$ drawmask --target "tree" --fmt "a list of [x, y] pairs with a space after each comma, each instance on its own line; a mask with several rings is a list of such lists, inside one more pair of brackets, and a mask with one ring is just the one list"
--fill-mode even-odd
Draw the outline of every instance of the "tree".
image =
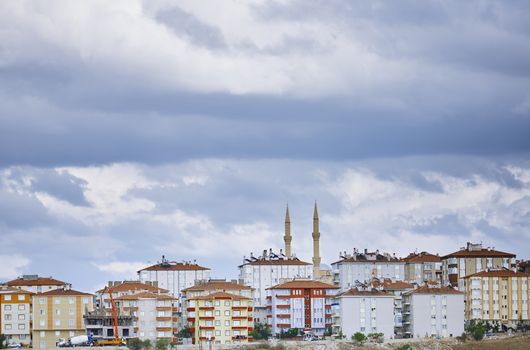
[[127, 339], [127, 347], [132, 350], [141, 350], [142, 348], [142, 341], [138, 338], [131, 338]]
[[480, 321], [472, 320], [471, 320], [469, 324], [466, 327], [466, 332], [471, 335], [474, 339], [478, 341], [483, 339], [486, 332], [486, 327], [484, 323]]
[[370, 339], [370, 340], [378, 343], [382, 343], [384, 340], [384, 334], [382, 333], [371, 333], [366, 336]]
[[182, 338], [190, 338], [192, 337], [192, 333], [190, 328], [183, 328], [178, 332], [178, 336]]
[[0, 349], [5, 349], [7, 346], [7, 339], [5, 335], [4, 334], [0, 334]]
[[151, 341], [148, 339], [141, 341], [142, 347], [144, 349], [150, 349], [151, 347]]
[[268, 326], [261, 323], [256, 323], [255, 322], [253, 332], [252, 330], [251, 335], [255, 340], [266, 339], [270, 336], [271, 336], [271, 331], [269, 327]]
[[364, 334], [360, 332], [356, 332], [352, 337], [352, 340], [358, 343], [359, 344], [364, 344], [362, 343], [366, 342], [367, 338]]
[[169, 341], [168, 339], [158, 339], [155, 345], [156, 350], [167, 350], [170, 342]]

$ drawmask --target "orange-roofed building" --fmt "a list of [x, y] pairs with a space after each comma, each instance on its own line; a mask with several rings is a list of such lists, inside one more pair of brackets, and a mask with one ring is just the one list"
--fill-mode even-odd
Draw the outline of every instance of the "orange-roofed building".
[[32, 314], [32, 299], [33, 293], [18, 288], [2, 285], [0, 287], [0, 334], [6, 335], [7, 344], [22, 344], [28, 346], [31, 344]]
[[55, 279], [51, 277], [41, 277], [37, 275], [24, 275], [16, 279], [6, 282], [6, 285], [34, 293], [40, 293], [49, 291], [57, 289], [62, 289], [69, 284], [62, 281]]
[[404, 280], [407, 282], [421, 284], [428, 281], [434, 281], [438, 283], [442, 283], [442, 259], [439, 255], [435, 255], [424, 251], [419, 253], [412, 253], [401, 260], [405, 263], [405, 273]]
[[522, 272], [517, 272], [506, 269], [492, 269], [475, 273], [464, 278], [465, 292], [466, 301], [465, 308], [465, 316], [467, 320], [481, 320], [515, 329], [519, 326], [529, 325], [530, 305], [530, 274]]
[[293, 280], [273, 286], [269, 290], [270, 294], [268, 302], [269, 314], [269, 324], [272, 328], [272, 334], [280, 334], [291, 329], [297, 329], [301, 332], [309, 332], [319, 336], [332, 333], [333, 320], [332, 319], [332, 307], [333, 299], [337, 293], [339, 287], [323, 282], [311, 280]]

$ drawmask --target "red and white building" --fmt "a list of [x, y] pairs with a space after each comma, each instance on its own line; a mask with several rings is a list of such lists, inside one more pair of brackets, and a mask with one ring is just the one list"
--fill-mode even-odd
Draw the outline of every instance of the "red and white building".
[[292, 280], [269, 288], [270, 296], [267, 296], [269, 313], [268, 318], [268, 324], [271, 326], [272, 334], [280, 334], [291, 329], [298, 329], [302, 332], [309, 332], [321, 336], [325, 334], [331, 334], [331, 329], [333, 324], [332, 317], [332, 302], [339, 288], [333, 285], [317, 281], [309, 280]]

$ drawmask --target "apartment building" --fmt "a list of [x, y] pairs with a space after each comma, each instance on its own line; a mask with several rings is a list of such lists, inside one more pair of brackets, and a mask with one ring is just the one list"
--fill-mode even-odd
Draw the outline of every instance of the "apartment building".
[[415, 287], [414, 285], [403, 281], [393, 281], [389, 279], [385, 279], [381, 280], [377, 279], [373, 279], [370, 284], [372, 288], [389, 293], [394, 296], [394, 336], [397, 338], [404, 338], [403, 327], [403, 316], [402, 312], [403, 306], [402, 299], [403, 293], [413, 290]]
[[[95, 339], [114, 339], [113, 317], [110, 296], [110, 292], [112, 292], [117, 312], [118, 332], [118, 336], [122, 338], [134, 337], [138, 336], [139, 321], [137, 306], [128, 306], [135, 302], [130, 299], [125, 300], [120, 299], [121, 297], [135, 295], [142, 293], [152, 293], [156, 294], [167, 295], [169, 291], [155, 286], [151, 283], [142, 283], [138, 281], [109, 281], [106, 287], [97, 291], [95, 298], [95, 310], [84, 317], [85, 321], [85, 325], [89, 334], [92, 334]], [[170, 317], [177, 318], [176, 313]], [[172, 305], [175, 311], [177, 307]]]
[[139, 271], [138, 272], [139, 281], [144, 283], [151, 282], [156, 282], [158, 287], [166, 289], [175, 297], [180, 298], [181, 291], [186, 288], [192, 287], [200, 281], [209, 280], [210, 278], [210, 269], [199, 265], [194, 262], [181, 262], [169, 261], [162, 255], [162, 260], [156, 264], [145, 268]]
[[341, 293], [336, 296], [336, 305], [333, 306], [334, 334], [336, 334], [340, 331], [349, 340], [353, 334], [360, 332], [366, 335], [372, 333], [383, 333], [386, 340], [394, 337], [394, 295], [387, 292], [374, 289], [362, 290], [358, 288], [353, 288], [349, 290]]
[[301, 278], [312, 279], [313, 273], [313, 265], [309, 263], [302, 261], [292, 255], [289, 259], [280, 249], [280, 253], [275, 253], [271, 250], [263, 250], [263, 255], [256, 257], [251, 253], [249, 258], [244, 258], [244, 263], [239, 266], [239, 282], [254, 289], [254, 313], [255, 321], [259, 323], [266, 323], [267, 308], [267, 289], [280, 283], [297, 278]]
[[517, 271], [526, 273], [530, 273], [530, 260], [525, 260], [527, 261], [520, 261], [517, 265]]
[[339, 261], [332, 263], [332, 267], [335, 275], [334, 283], [339, 286], [344, 291], [357, 286], [360, 283], [367, 283], [373, 279], [371, 278], [398, 280], [403, 280], [405, 276], [405, 263], [394, 254], [382, 253], [377, 250], [374, 252], [369, 252], [366, 248], [363, 253], [354, 248], [353, 254], [348, 254], [347, 252], [341, 253]]
[[62, 281], [57, 280], [51, 277], [40, 277], [37, 275], [24, 275], [16, 279], [6, 282], [6, 285], [34, 293], [41, 293], [58, 289], [62, 289], [69, 284]]
[[253, 315], [254, 311], [253, 304], [253, 289], [236, 281], [216, 280], [202, 281], [195, 286], [182, 290], [184, 311], [183, 316], [187, 321], [187, 325], [192, 331], [194, 344], [204, 341], [211, 341], [218, 344], [225, 344], [251, 341], [250, 332], [252, 332], [254, 322]]
[[498, 251], [491, 247], [483, 248], [483, 244], [475, 244], [468, 242], [466, 246], [455, 252], [442, 257], [443, 266], [442, 267], [443, 272], [442, 281], [443, 285], [448, 285], [457, 286], [460, 291], [464, 291], [464, 284], [463, 277], [489, 269], [498, 269], [503, 268], [516, 270], [516, 265], [515, 254]]
[[7, 344], [21, 344], [29, 346], [31, 344], [32, 310], [32, 297], [33, 293], [17, 288], [2, 285], [0, 288], [0, 333], [6, 336]]
[[175, 340], [178, 329], [178, 320], [176, 316], [177, 308], [177, 299], [171, 295], [167, 294], [157, 294], [150, 291], [148, 292], [140, 292], [132, 294], [125, 294], [116, 298], [118, 309], [121, 315], [128, 314], [133, 317], [133, 336], [145, 340], [155, 341], [159, 339], [167, 339], [171, 341]]
[[481, 320], [515, 329], [519, 326], [529, 325], [530, 306], [529, 302], [530, 298], [530, 274], [503, 269], [483, 271], [465, 277], [465, 316], [466, 320]]
[[299, 329], [300, 332], [309, 331], [316, 335], [332, 334], [332, 307], [333, 299], [337, 293], [338, 287], [330, 284], [312, 280], [293, 280], [269, 288], [270, 296], [268, 297], [269, 319], [269, 324], [272, 329], [272, 334], [280, 334], [291, 329]]
[[439, 255], [435, 255], [424, 251], [419, 253], [412, 253], [401, 260], [405, 263], [405, 268], [404, 281], [411, 283], [421, 284], [425, 282], [430, 281], [441, 283], [442, 281], [442, 259]]
[[252, 298], [224, 292], [215, 292], [211, 294], [190, 296], [188, 300], [187, 309], [188, 310], [187, 317], [193, 337], [192, 340], [194, 344], [200, 343], [205, 341], [217, 344], [247, 343], [253, 340], [251, 333], [254, 327], [253, 314], [253, 303]]
[[93, 295], [73, 290], [67, 286], [63, 289], [56, 289], [33, 295], [33, 349], [49, 349], [55, 347], [57, 341], [61, 338], [66, 338], [86, 334], [86, 330], [84, 325], [83, 316], [93, 310]]
[[452, 337], [461, 335], [464, 330], [464, 293], [456, 290], [450, 287], [436, 287], [432, 288], [427, 285], [424, 285], [412, 291], [407, 292], [403, 294], [403, 318], [404, 334], [408, 337], [420, 338], [433, 336], [440, 337]]

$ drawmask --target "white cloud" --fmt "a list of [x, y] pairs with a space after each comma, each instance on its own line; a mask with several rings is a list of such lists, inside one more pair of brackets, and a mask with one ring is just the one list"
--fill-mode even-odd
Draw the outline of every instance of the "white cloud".
[[0, 257], [0, 278], [14, 278], [21, 275], [25, 270], [27, 266], [31, 263], [30, 259], [22, 255], [16, 254], [8, 255], [10, 254], [2, 254]]
[[92, 264], [100, 270], [100, 271], [108, 273], [114, 276], [120, 276], [117, 278], [126, 279], [136, 279], [137, 271], [145, 267], [145, 263], [141, 262], [118, 261], [114, 261], [114, 262], [103, 264], [93, 262]]

